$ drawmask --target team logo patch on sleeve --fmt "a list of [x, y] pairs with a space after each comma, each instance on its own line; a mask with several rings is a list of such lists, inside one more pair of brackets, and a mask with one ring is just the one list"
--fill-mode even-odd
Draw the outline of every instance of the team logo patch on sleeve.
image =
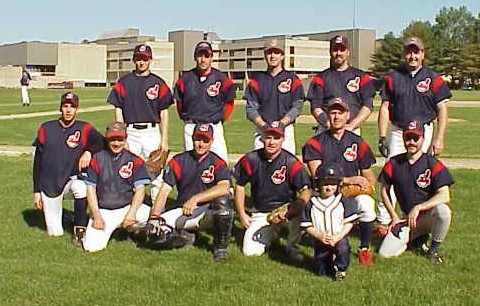
[[207, 169], [202, 172], [201, 179], [203, 183], [208, 184], [214, 181], [215, 175], [214, 176], [215, 169], [214, 165], [210, 165], [208, 169]]
[[428, 91], [430, 89], [431, 79], [432, 78], [426, 78], [425, 80], [421, 81], [418, 82], [416, 87], [418, 92], [419, 92], [423, 93]]
[[278, 86], [277, 87], [279, 92], [284, 93], [290, 92], [292, 84], [292, 79], [289, 78], [284, 81], [280, 82]]
[[132, 176], [133, 172], [132, 170], [133, 168], [133, 162], [129, 161], [126, 165], [123, 165], [119, 171], [119, 176], [125, 179], [126, 179]]
[[75, 131], [74, 134], [68, 136], [67, 140], [66, 141], [67, 146], [72, 149], [77, 147], [80, 141], [81, 136], [81, 132], [79, 131]]
[[159, 84], [156, 84], [152, 87], [148, 88], [147, 92], [146, 90], [146, 95], [148, 99], [153, 100], [157, 98], [159, 94], [160, 86]]
[[358, 145], [357, 143], [353, 143], [351, 147], [347, 147], [343, 155], [346, 160], [350, 162], [356, 160], [356, 159], [358, 155]]
[[220, 91], [221, 83], [222, 82], [218, 81], [213, 84], [209, 85], [206, 91], [207, 91], [207, 93], [210, 97], [214, 97], [218, 95]]
[[275, 170], [271, 176], [271, 179], [274, 184], [278, 185], [286, 181], [286, 166], [282, 166], [279, 170]]
[[430, 169], [426, 169], [425, 172], [420, 174], [417, 179], [417, 184], [420, 188], [424, 188], [428, 187], [431, 183], [431, 171]]
[[358, 91], [360, 87], [360, 77], [356, 77], [353, 79], [349, 80], [347, 84], [346, 83], [346, 87], [348, 91], [353, 93]]

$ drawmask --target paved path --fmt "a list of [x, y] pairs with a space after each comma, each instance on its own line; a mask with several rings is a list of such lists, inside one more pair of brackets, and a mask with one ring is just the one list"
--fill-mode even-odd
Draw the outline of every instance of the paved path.
[[[443, 158], [442, 161], [451, 169], [473, 169], [480, 170], [480, 159], [470, 159], [448, 158]], [[14, 146], [0, 145], [0, 156], [10, 156], [33, 155], [34, 153], [34, 147], [24, 146]], [[235, 163], [241, 158], [242, 154], [229, 154], [229, 159], [231, 163]], [[384, 158], [380, 157], [381, 158], [377, 158], [377, 166], [382, 166], [385, 162]], [[173, 155], [179, 152], [171, 152], [172, 156]]]

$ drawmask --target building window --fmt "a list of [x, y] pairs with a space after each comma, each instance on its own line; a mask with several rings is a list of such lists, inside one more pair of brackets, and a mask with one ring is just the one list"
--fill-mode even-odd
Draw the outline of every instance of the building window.
[[249, 59], [247, 61], [247, 69], [251, 69], [252, 67], [252, 61], [253, 60]]
[[295, 50], [294, 46], [291, 46], [290, 49], [290, 54], [295, 54]]
[[229, 62], [229, 69], [234, 69], [235, 65], [234, 66], [234, 62], [235, 61], [231, 60]]
[[234, 57], [234, 50], [230, 50], [229, 52], [229, 56], [232, 57]]
[[253, 49], [249, 48], [247, 50], [247, 55], [250, 56], [252, 55], [252, 50]]
[[290, 68], [294, 68], [294, 57], [290, 57], [289, 60]]

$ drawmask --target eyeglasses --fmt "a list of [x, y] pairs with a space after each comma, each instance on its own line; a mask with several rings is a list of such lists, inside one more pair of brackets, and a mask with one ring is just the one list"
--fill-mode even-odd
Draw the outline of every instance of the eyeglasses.
[[420, 138], [421, 136], [417, 134], [406, 134], [408, 135], [404, 135], [404, 140], [407, 142], [411, 140], [414, 140], [412, 141], [417, 142]]
[[283, 52], [281, 50], [277, 49], [269, 49], [265, 51], [265, 54], [269, 55], [272, 54], [282, 54]]

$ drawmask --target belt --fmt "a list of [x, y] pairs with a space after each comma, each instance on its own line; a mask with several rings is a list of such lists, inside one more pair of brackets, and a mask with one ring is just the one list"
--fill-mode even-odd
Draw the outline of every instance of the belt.
[[156, 126], [156, 124], [155, 122], [151, 122], [149, 123], [131, 123], [127, 124], [127, 127], [133, 127], [135, 129], [139, 129], [139, 130], [143, 129], [152, 128]]
[[195, 120], [191, 120], [187, 119], [186, 121], [185, 119], [185, 123], [202, 124], [213, 124], [215, 125], [219, 123], [220, 122], [221, 122], [220, 120], [214, 121], [207, 121]]

